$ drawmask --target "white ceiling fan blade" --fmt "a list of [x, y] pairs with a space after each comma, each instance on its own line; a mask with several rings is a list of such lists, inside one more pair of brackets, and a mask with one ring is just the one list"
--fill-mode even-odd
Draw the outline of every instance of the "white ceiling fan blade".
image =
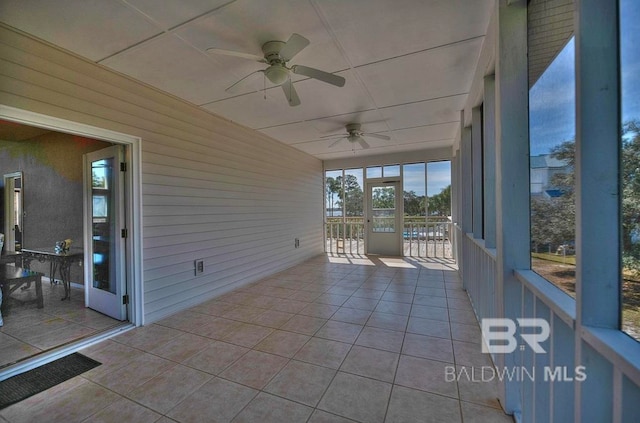
[[390, 140], [390, 137], [383, 135], [372, 133], [363, 133], [362, 135], [374, 138], [376, 138], [384, 140]]
[[319, 138], [327, 139], [339, 137], [337, 138], [343, 138], [347, 136], [347, 134], [335, 134], [333, 135], [328, 135], [322, 136]]
[[291, 68], [294, 73], [306, 76], [340, 87], [344, 86], [346, 78], [316, 69], [300, 65], [296, 65]]
[[299, 34], [293, 33], [285, 44], [282, 48], [279, 53], [280, 56], [285, 62], [291, 60], [293, 57], [310, 44], [309, 40]]
[[238, 85], [239, 84], [248, 78], [258, 73], [264, 73], [264, 71], [262, 70], [257, 70], [259, 71], [255, 71], [242, 78], [227, 88], [226, 87], [225, 92], [233, 92], [234, 88], [236, 88]]
[[291, 80], [289, 80], [282, 84], [281, 86], [285, 95], [290, 106], [297, 106], [301, 104], [300, 100]]
[[358, 137], [357, 140], [357, 141], [361, 146], [363, 149], [367, 149], [371, 147], [370, 146], [362, 137]]
[[264, 57], [248, 53], [234, 51], [215, 48], [210, 48], [206, 50], [209, 54], [210, 53], [225, 55], [237, 57], [256, 61], [258, 62], [267, 63]]
[[330, 148], [331, 148], [338, 144], [341, 140], [345, 138], [346, 137], [342, 137], [338, 139], [334, 142], [327, 147]]

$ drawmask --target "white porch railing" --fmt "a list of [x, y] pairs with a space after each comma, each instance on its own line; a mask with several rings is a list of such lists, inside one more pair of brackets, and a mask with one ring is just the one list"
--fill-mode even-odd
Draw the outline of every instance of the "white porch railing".
[[[452, 225], [450, 221], [424, 221], [418, 222], [404, 222], [403, 227], [403, 255], [409, 257], [436, 258], [445, 258], [449, 259], [454, 257], [453, 248]], [[325, 225], [326, 240], [325, 251], [329, 253], [346, 254], [365, 254], [365, 244], [364, 223], [363, 219], [349, 218], [345, 221], [328, 221]]]

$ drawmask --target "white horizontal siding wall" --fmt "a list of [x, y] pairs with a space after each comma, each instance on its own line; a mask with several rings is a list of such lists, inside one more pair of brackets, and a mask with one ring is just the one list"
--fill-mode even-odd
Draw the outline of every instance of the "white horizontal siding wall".
[[[150, 322], [238, 286], [272, 274], [322, 252], [323, 181], [321, 161], [252, 130], [235, 124], [173, 97], [0, 25], [0, 104], [10, 106], [140, 137], [142, 141], [143, 242], [144, 246], [143, 281], [145, 322]], [[195, 259], [205, 259], [205, 273], [195, 278], [193, 268]], [[300, 248], [294, 249], [294, 238], [300, 238]]]

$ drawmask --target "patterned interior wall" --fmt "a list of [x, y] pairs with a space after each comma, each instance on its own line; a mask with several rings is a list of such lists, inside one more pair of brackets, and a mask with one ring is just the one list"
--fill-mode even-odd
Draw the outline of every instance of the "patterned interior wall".
[[[28, 248], [53, 247], [56, 241], [71, 238], [75, 245], [83, 245], [83, 154], [107, 147], [109, 143], [61, 133], [49, 132], [27, 140], [9, 141], [0, 138], [0, 173], [4, 174], [19, 171], [23, 172], [23, 247]], [[82, 268], [74, 268], [72, 274], [72, 282], [83, 283]], [[48, 268], [43, 264], [33, 262], [32, 267], [36, 270], [43, 271], [48, 275]], [[0, 214], [4, 215], [4, 203]], [[2, 198], [4, 198], [4, 187], [2, 187]], [[3, 179], [0, 184], [5, 184]]]

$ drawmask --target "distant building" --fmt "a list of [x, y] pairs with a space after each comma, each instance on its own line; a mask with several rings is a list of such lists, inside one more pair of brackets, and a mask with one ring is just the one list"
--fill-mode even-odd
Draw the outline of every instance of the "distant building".
[[551, 185], [552, 177], [557, 174], [566, 174], [573, 171], [566, 161], [557, 159], [548, 154], [544, 155], [530, 156], [530, 191], [532, 195], [543, 195], [551, 197], [556, 197], [561, 195], [561, 191]]

